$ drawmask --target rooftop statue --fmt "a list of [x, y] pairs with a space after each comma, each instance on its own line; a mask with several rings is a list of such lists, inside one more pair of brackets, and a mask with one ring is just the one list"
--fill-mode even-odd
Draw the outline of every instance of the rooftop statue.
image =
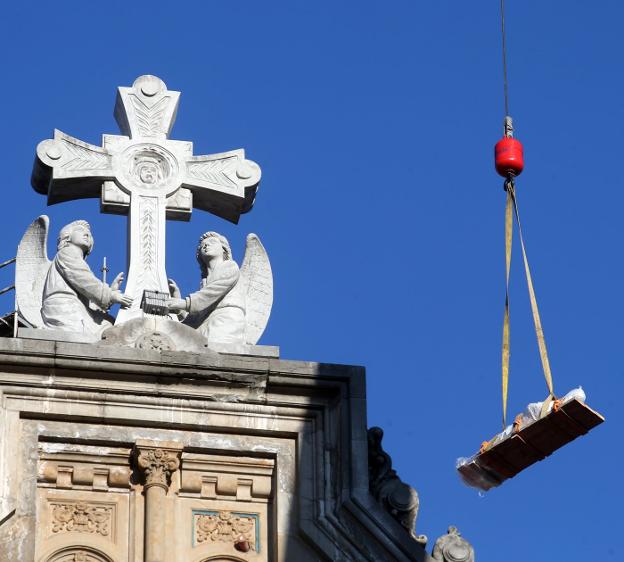
[[179, 312], [184, 323], [196, 329], [207, 338], [209, 343], [243, 343], [255, 344], [266, 327], [272, 303], [273, 293], [272, 273], [267, 253], [256, 234], [248, 234], [245, 255], [241, 270], [233, 259], [229, 242], [225, 237], [215, 232], [206, 232], [200, 237], [196, 252], [196, 256], [201, 272], [200, 289], [183, 299], [177, 284], [171, 279], [169, 283], [172, 297], [168, 304], [169, 311]]
[[[104, 134], [102, 146], [94, 146], [55, 129], [53, 138], [38, 143], [31, 181], [34, 190], [46, 196], [49, 205], [81, 198], [98, 197], [102, 212], [129, 215], [126, 294], [120, 291], [123, 275], [118, 276], [110, 286], [96, 278], [84, 261], [93, 246], [90, 229], [85, 221], [77, 221], [64, 228], [52, 267], [47, 257], [46, 244], [49, 221], [44, 215], [32, 223], [21, 242], [17, 257], [16, 282], [18, 316], [31, 328], [59, 331], [88, 335], [92, 341], [102, 338], [113, 344], [204, 352], [209, 343], [235, 344], [240, 353], [240, 344], [255, 344], [266, 326], [272, 303], [272, 276], [267, 254], [256, 235], [248, 236], [246, 254], [240, 270], [232, 258], [228, 242], [216, 232], [204, 237], [198, 253], [203, 276], [200, 290], [183, 299], [175, 283], [170, 287], [166, 272], [166, 219], [188, 221], [194, 207], [235, 223], [252, 208], [261, 174], [259, 166], [246, 158], [243, 149], [208, 155], [193, 155], [193, 143], [169, 138], [176, 116], [180, 93], [168, 90], [162, 79], [146, 74], [136, 79], [131, 87], [119, 87], [114, 113], [122, 135]], [[115, 303], [122, 305], [115, 319], [105, 312]], [[31, 337], [45, 337], [38, 332]]]
[[99, 198], [102, 212], [129, 215], [129, 230], [126, 292], [134, 300], [130, 307], [120, 312], [116, 319], [116, 325], [144, 315], [140, 307], [144, 290], [169, 293], [165, 262], [166, 219], [189, 221], [193, 208], [198, 208], [235, 223], [252, 208], [261, 175], [259, 165], [245, 158], [243, 149], [208, 155], [193, 155], [193, 142], [168, 139], [177, 113], [180, 93], [168, 90], [164, 82], [155, 76], [145, 75], [136, 79], [132, 87], [119, 87], [114, 114], [123, 135], [104, 134], [102, 146], [91, 145], [58, 130], [54, 130], [54, 137], [38, 144], [31, 182], [36, 191], [47, 196], [48, 205], [84, 198]]
[[105, 312], [115, 303], [127, 307], [132, 304], [132, 299], [119, 290], [124, 273], [119, 274], [109, 286], [94, 275], [86, 262], [86, 258], [92, 250], [94, 242], [89, 224], [82, 220], [72, 222], [62, 228], [57, 241], [57, 254], [52, 262], [48, 259], [46, 246], [48, 234], [49, 220], [44, 214], [32, 223], [18, 248], [16, 278], [16, 287], [19, 309], [24, 319], [35, 328], [47, 328], [90, 335], [97, 339], [103, 330], [111, 326], [115, 320]]

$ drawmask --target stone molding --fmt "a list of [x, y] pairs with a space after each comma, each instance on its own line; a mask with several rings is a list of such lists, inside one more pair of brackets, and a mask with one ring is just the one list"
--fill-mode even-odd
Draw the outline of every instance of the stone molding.
[[275, 466], [275, 460], [266, 458], [244, 458], [219, 455], [195, 454], [186, 452], [182, 454], [183, 468], [181, 472], [181, 483], [179, 493], [180, 497], [198, 497], [204, 499], [219, 499], [241, 501], [250, 501], [266, 503], [272, 494], [272, 478]]
[[65, 548], [45, 560], [45, 562], [113, 562], [111, 558], [94, 549], [81, 547], [72, 547], [68, 548]]
[[131, 468], [128, 463], [130, 448], [108, 447], [78, 446], [69, 444], [60, 445], [56, 443], [39, 442], [39, 461], [37, 479], [40, 486], [64, 489], [107, 491], [111, 489], [128, 491], [130, 487]]

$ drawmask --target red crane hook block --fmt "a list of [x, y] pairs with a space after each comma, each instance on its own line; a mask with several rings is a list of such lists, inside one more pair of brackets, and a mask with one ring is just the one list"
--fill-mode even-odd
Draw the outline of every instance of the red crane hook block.
[[510, 137], [503, 137], [495, 146], [495, 163], [496, 171], [502, 176], [506, 178], [510, 176], [519, 176], [524, 167], [523, 148], [521, 142], [514, 138]]

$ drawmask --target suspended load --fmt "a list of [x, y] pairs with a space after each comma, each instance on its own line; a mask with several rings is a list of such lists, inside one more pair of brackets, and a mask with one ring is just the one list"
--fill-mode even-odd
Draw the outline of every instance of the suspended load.
[[[504, 137], [495, 145], [495, 167], [498, 173], [505, 178], [504, 189], [506, 193], [505, 231], [506, 286], [502, 346], [502, 382], [503, 430], [488, 441], [483, 442], [478, 453], [469, 458], [459, 458], [457, 468], [462, 479], [467, 485], [486, 491], [500, 484], [603, 422], [605, 418], [585, 404], [585, 394], [581, 388], [572, 391], [560, 399], [556, 398], [547, 349], [521, 226], [515, 184], [515, 179], [524, 169], [523, 145], [513, 137], [513, 124], [509, 112], [504, 21], [504, 0], [501, 0], [501, 8], [505, 106]], [[530, 404], [525, 411], [517, 416], [512, 424], [506, 425], [510, 346], [509, 283], [512, 249], [514, 216], [517, 227], [540, 357], [549, 394], [543, 402]]]
[[546, 416], [541, 418], [541, 412], [544, 406], [542, 402], [529, 404], [524, 412], [515, 417], [515, 421], [489, 441], [483, 443], [480, 451], [474, 457], [457, 459], [457, 467], [462, 481], [469, 486], [485, 491], [497, 486], [571, 441], [584, 434], [604, 421], [603, 417], [585, 404], [585, 393], [579, 388], [570, 392], [559, 401], [551, 401], [546, 410]]

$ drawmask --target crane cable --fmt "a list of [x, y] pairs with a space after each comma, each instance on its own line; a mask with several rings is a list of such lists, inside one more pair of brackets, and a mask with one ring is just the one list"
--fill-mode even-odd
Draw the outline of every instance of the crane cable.
[[501, 24], [502, 46], [503, 71], [504, 87], [504, 93], [505, 113], [506, 117], [510, 115], [509, 111], [508, 88], [507, 72], [506, 51], [506, 44], [505, 21], [505, 0], [501, 0]]
[[[529, 295], [539, 352], [544, 375], [548, 389], [549, 395], [543, 404], [541, 415], [547, 414], [550, 403], [556, 400], [554, 390], [551, 369], [543, 330], [522, 231], [513, 175], [511, 173], [505, 180], [504, 187], [507, 194], [505, 214], [505, 252], [506, 276], [505, 309], [503, 327], [502, 358], [502, 383], [503, 431], [506, 427], [510, 348], [509, 287], [513, 234], [513, 221], [514, 215], [517, 223]], [[505, 12], [505, 1], [501, 0], [501, 21], [505, 116], [504, 132], [506, 137], [513, 137], [513, 127], [511, 118], [509, 114], [509, 104], [506, 55]]]

